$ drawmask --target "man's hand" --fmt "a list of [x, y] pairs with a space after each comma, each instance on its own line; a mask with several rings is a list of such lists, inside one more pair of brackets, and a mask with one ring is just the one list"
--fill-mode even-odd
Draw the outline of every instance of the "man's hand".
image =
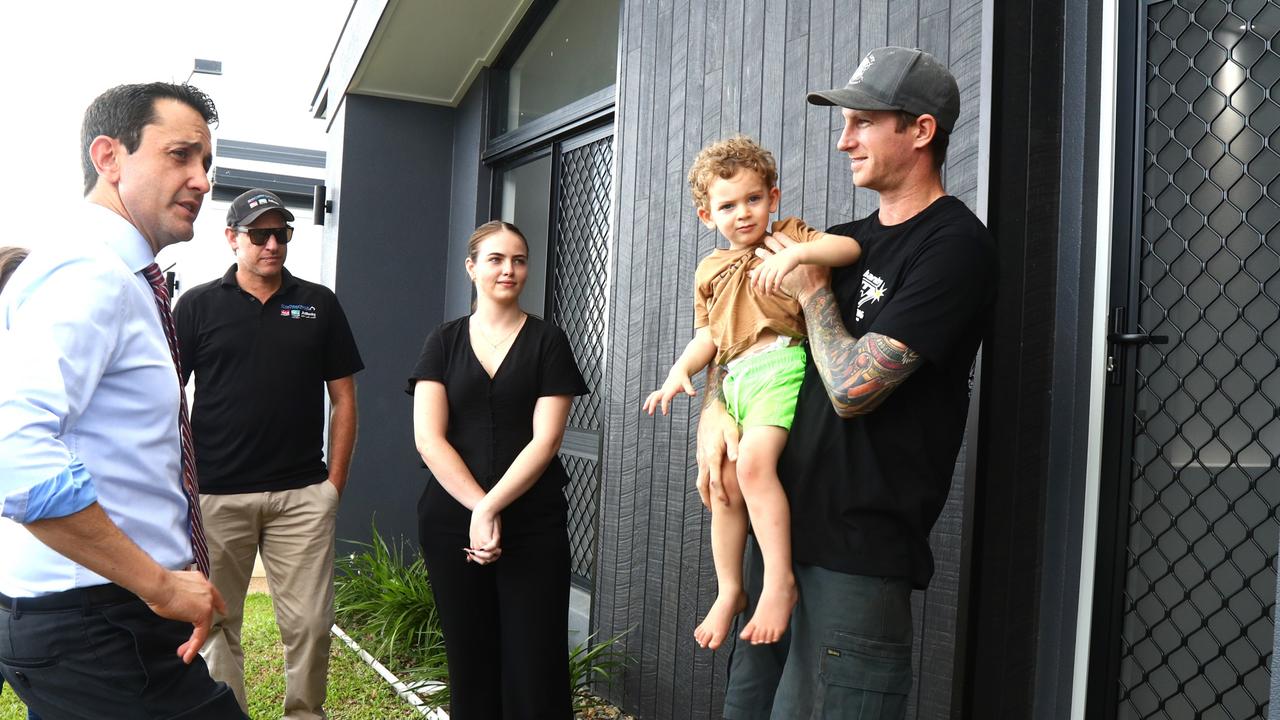
[[[830, 272], [826, 267], [810, 264], [800, 264], [781, 278], [781, 290], [802, 303], [815, 291], [829, 284]], [[770, 258], [798, 244], [783, 233], [775, 233], [765, 238], [765, 247], [757, 248], [756, 255], [768, 262]], [[759, 268], [752, 272], [758, 272]]]
[[703, 505], [710, 509], [711, 493], [722, 504], [728, 504], [728, 498], [722, 483], [722, 467], [725, 462], [736, 462], [738, 454], [739, 427], [728, 413], [723, 404], [717, 401], [708, 403], [702, 408], [698, 428], [697, 459], [698, 467], [697, 488]]
[[683, 370], [673, 367], [661, 388], [649, 394], [642, 407], [651, 417], [659, 406], [663, 415], [667, 415], [670, 403], [674, 397], [682, 392], [690, 397], [697, 396], [691, 378]]
[[35, 537], [55, 551], [137, 595], [160, 617], [191, 623], [194, 627], [191, 637], [176, 650], [185, 663], [190, 663], [206, 640], [214, 612], [225, 613], [226, 605], [218, 592], [200, 572], [168, 570], [158, 564], [119, 529], [98, 503], [70, 515], [33, 521], [25, 526]]
[[140, 596], [153, 612], [162, 617], [173, 620], [189, 622], [194, 626], [190, 638], [177, 649], [177, 653], [184, 663], [190, 664], [206, 640], [211, 626], [212, 617], [215, 612], [225, 614], [227, 609], [222, 597], [217, 590], [199, 571], [167, 571], [154, 597]]
[[490, 510], [488, 504], [482, 500], [473, 510], [470, 526], [470, 547], [463, 549], [467, 556], [467, 561], [483, 565], [496, 561], [501, 555], [500, 541], [501, 529], [500, 516]]

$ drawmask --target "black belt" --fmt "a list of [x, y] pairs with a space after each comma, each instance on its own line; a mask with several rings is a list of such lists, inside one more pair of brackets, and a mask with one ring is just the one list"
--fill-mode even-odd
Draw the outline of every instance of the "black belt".
[[77, 588], [36, 597], [13, 598], [0, 593], [0, 608], [22, 612], [59, 611], [118, 604], [139, 599], [135, 594], [116, 584], [107, 584], [87, 587]]

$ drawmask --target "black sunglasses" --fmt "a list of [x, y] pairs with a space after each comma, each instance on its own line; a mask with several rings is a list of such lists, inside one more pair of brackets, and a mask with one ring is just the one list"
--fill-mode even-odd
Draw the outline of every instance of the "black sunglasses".
[[271, 228], [251, 228], [242, 226], [238, 226], [234, 228], [237, 232], [247, 234], [252, 244], [256, 246], [260, 246], [265, 245], [270, 237], [274, 235], [280, 244], [287, 244], [291, 239], [294, 229], [290, 226]]

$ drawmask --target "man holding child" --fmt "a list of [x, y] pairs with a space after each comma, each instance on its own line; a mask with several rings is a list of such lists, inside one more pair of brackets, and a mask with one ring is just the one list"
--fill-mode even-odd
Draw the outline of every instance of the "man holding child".
[[[992, 239], [980, 220], [958, 199], [945, 193], [939, 171], [961, 106], [955, 78], [935, 58], [919, 50], [889, 47], [869, 52], [844, 88], [809, 93], [809, 103], [840, 107], [845, 123], [836, 148], [848, 156], [854, 185], [878, 192], [881, 207], [866, 218], [828, 228], [828, 234], [855, 238], [862, 249], [857, 263], [829, 271], [819, 265], [799, 264], [782, 279], [782, 288], [801, 303], [810, 349], [789, 438], [777, 465], [791, 513], [791, 553], [798, 597], [788, 635], [776, 643], [738, 643], [732, 658], [724, 712], [726, 718], [904, 718], [912, 677], [910, 592], [927, 586], [934, 567], [927, 538], [945, 503], [967, 416], [970, 371], [994, 303], [996, 264]], [[738, 426], [725, 410], [719, 372], [712, 373], [699, 427], [699, 490], [705, 502], [723, 497], [721, 462], [737, 458]], [[776, 231], [757, 253], [764, 258], [793, 246], [793, 239]], [[761, 555], [749, 552], [748, 587], [758, 578]]]

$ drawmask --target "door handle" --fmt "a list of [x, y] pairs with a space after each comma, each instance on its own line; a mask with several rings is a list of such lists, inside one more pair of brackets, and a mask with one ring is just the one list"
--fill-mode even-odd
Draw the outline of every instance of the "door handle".
[[1120, 385], [1122, 381], [1121, 362], [1123, 351], [1122, 346], [1137, 346], [1150, 344], [1157, 345], [1163, 345], [1169, 342], [1169, 336], [1137, 332], [1137, 333], [1123, 332], [1126, 325], [1126, 312], [1124, 306], [1114, 307], [1111, 316], [1111, 326], [1112, 332], [1106, 336], [1108, 344], [1106, 368], [1108, 383], [1112, 385]]
[[1167, 344], [1169, 339], [1167, 335], [1153, 335], [1145, 333], [1112, 333], [1107, 336], [1108, 342], [1123, 345], [1136, 345], [1151, 344], [1160, 345]]

